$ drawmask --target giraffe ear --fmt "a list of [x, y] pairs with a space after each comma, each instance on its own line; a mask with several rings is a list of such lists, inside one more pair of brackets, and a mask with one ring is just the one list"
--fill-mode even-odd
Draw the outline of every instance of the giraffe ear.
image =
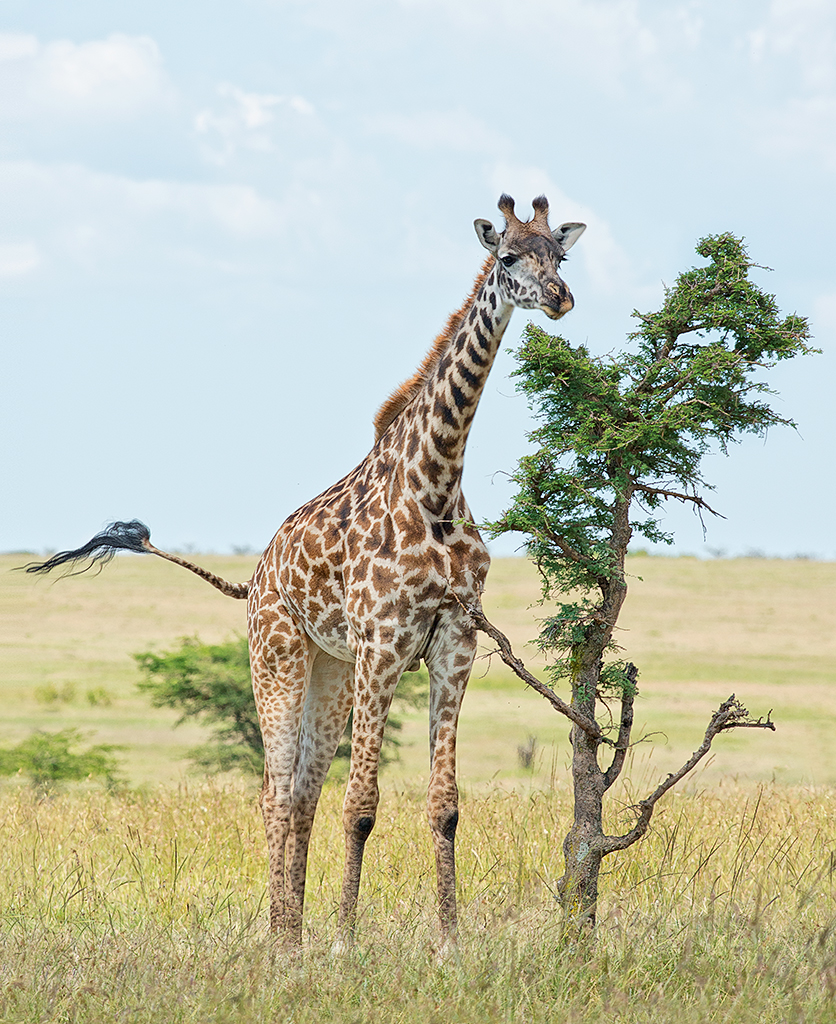
[[481, 244], [493, 254], [495, 255], [501, 238], [490, 221], [483, 219], [476, 219], [474, 222], [474, 227]]
[[567, 222], [552, 230], [552, 233], [555, 240], [562, 248], [565, 252], [574, 244], [586, 229], [586, 224], [577, 222]]

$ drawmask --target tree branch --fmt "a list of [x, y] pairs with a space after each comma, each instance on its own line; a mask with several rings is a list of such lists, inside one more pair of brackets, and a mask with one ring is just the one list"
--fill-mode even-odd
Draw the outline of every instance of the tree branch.
[[517, 532], [546, 539], [556, 545], [566, 558], [586, 568], [598, 585], [606, 582], [606, 578], [593, 571], [590, 566], [594, 564], [592, 559], [578, 551], [562, 538], [556, 534], [546, 525], [539, 528], [515, 526], [507, 524], [503, 519], [496, 524], [498, 528], [505, 532]]
[[635, 686], [638, 674], [636, 666], [632, 663], [627, 663], [626, 674], [630, 685], [628, 690], [624, 691], [621, 700], [621, 708], [620, 725], [612, 762], [604, 774], [604, 790], [609, 789], [619, 776], [623, 767], [630, 742], [633, 723], [633, 707], [636, 690]]
[[633, 485], [634, 489], [648, 494], [674, 498], [683, 502], [691, 502], [701, 508], [706, 510], [713, 515], [720, 518], [726, 518], [710, 506], [699, 495], [690, 495], [662, 488], [654, 487], [633, 481]]
[[551, 688], [534, 677], [525, 667], [521, 660], [516, 657], [506, 636], [487, 619], [481, 609], [468, 604], [465, 608], [475, 627], [488, 635], [497, 645], [499, 654], [504, 663], [510, 667], [520, 679], [546, 699], [558, 711], [568, 718], [591, 737], [595, 739], [601, 739], [603, 734], [600, 726], [593, 720], [589, 719], [558, 697]]
[[[653, 362], [636, 388], [637, 393], [646, 392], [652, 384], [657, 371], [669, 357], [681, 335], [711, 328], [709, 324], [698, 323], [694, 325], [686, 318], [668, 329], [665, 343], [656, 351]], [[711, 299], [729, 290], [729, 285], [723, 281], [718, 281], [712, 288], [705, 290], [702, 294], [705, 299]], [[647, 327], [654, 319], [654, 314], [638, 315], [638, 319]], [[691, 316], [695, 315], [692, 305], [689, 310]]]
[[603, 836], [600, 840], [600, 850], [603, 855], [628, 848], [646, 833], [656, 804], [660, 798], [687, 775], [708, 752], [714, 739], [720, 732], [735, 728], [760, 728], [775, 731], [775, 726], [768, 714], [765, 721], [760, 718], [756, 721], [751, 721], [747, 710], [736, 698], [733, 693], [712, 716], [701, 745], [678, 771], [670, 775], [646, 798], [637, 805], [639, 816], [633, 828], [623, 836]]
[[[543, 526], [543, 534], [556, 545], [567, 558], [581, 565], [588, 566], [591, 560], [562, 537], [555, 533], [546, 521]], [[545, 509], [547, 502], [539, 486], [539, 477], [532, 481], [532, 487], [535, 492], [536, 501], [538, 506]]]

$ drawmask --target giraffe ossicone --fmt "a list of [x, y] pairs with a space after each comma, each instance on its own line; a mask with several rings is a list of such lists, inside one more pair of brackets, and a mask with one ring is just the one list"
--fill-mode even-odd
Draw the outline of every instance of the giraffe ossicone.
[[353, 939], [364, 846], [374, 827], [379, 797], [377, 777], [383, 732], [395, 688], [403, 672], [425, 662], [430, 678], [430, 772], [427, 807], [435, 851], [442, 946], [456, 940], [455, 846], [457, 822], [456, 735], [460, 709], [476, 650], [476, 637], [466, 607], [479, 604], [490, 560], [460, 488], [464, 453], [475, 410], [514, 307], [539, 309], [555, 320], [573, 308], [573, 298], [558, 272], [561, 260], [586, 227], [573, 221], [550, 230], [546, 197], [533, 200], [534, 218], [526, 222], [517, 219], [512, 198], [503, 194], [498, 204], [506, 222], [502, 232], [482, 218], [473, 222], [479, 240], [489, 252], [467, 300], [451, 317], [414, 375], [393, 392], [375, 416], [375, 445], [365, 459], [341, 480], [288, 517], [266, 550], [248, 584], [231, 584], [188, 561], [155, 548], [141, 522], [117, 523], [76, 551], [63, 552], [27, 570], [41, 573], [62, 564], [106, 560], [118, 549], [152, 552], [191, 569], [230, 596], [248, 598], [248, 629], [254, 694], [264, 742], [265, 764], [261, 802], [268, 847], [271, 927], [289, 944], [300, 943], [308, 849], [318, 797], [349, 715], [354, 708], [351, 761], [343, 808], [346, 848], [336, 947], [345, 948]]

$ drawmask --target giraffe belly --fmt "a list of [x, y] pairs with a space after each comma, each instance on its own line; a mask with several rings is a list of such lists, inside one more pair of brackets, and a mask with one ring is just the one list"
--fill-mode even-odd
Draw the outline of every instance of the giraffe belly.
[[356, 661], [356, 649], [350, 647], [346, 637], [338, 634], [326, 634], [317, 629], [315, 625], [305, 624], [305, 630], [316, 645], [322, 651], [340, 661], [351, 663]]
[[320, 600], [313, 600], [309, 594], [291, 594], [286, 588], [282, 588], [282, 599], [297, 622], [308, 636], [322, 651], [338, 660], [351, 663], [356, 660], [356, 647], [347, 620], [344, 602], [340, 600], [333, 600], [325, 603]]
[[341, 661], [352, 663], [356, 660], [358, 649], [364, 645], [391, 650], [397, 659], [404, 661], [404, 670], [417, 670], [420, 659], [433, 633], [439, 605], [435, 603], [430, 607], [404, 609], [404, 615], [377, 615], [357, 617], [344, 613], [341, 625], [337, 628], [328, 629], [325, 622], [313, 620], [308, 616], [299, 616], [305, 632], [322, 651]]

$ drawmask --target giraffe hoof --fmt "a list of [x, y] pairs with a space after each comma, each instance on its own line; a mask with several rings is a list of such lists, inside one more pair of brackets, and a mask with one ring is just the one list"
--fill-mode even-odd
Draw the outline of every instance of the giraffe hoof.
[[456, 960], [458, 956], [458, 946], [455, 936], [447, 936], [441, 943], [435, 954], [435, 963], [437, 967], [442, 967], [447, 965]]
[[339, 933], [331, 947], [330, 954], [332, 958], [341, 958], [349, 955], [355, 945], [355, 941], [354, 936], [350, 933]]

